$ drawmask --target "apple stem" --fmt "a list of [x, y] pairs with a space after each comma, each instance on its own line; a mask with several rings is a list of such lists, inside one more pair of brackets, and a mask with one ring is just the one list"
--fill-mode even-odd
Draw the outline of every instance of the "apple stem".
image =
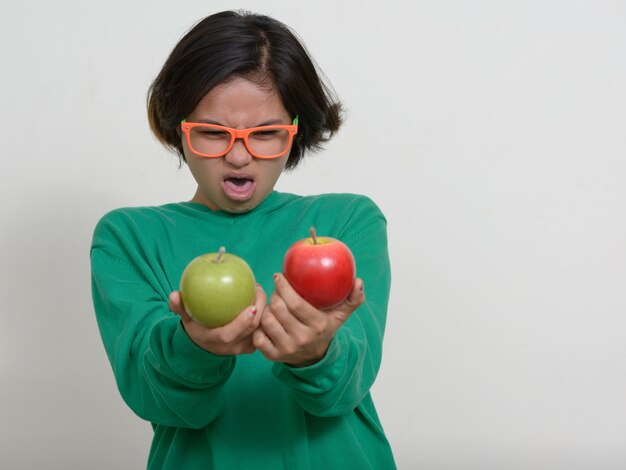
[[225, 247], [221, 246], [219, 250], [216, 257], [213, 261], [214, 263], [218, 264], [222, 262], [223, 255], [224, 255], [226, 250]]
[[313, 244], [317, 244], [317, 239], [315, 227], [311, 227], [310, 230], [311, 237], [313, 240]]

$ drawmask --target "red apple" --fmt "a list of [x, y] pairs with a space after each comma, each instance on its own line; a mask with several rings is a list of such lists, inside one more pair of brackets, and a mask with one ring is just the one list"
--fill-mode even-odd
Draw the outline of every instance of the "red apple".
[[211, 328], [218, 327], [230, 322], [247, 307], [253, 304], [256, 296], [256, 288], [254, 275], [248, 264], [241, 258], [235, 255], [226, 253], [223, 246], [218, 253], [209, 253], [195, 258], [187, 265], [181, 277], [180, 290], [183, 305], [188, 314], [195, 320]]
[[349, 248], [342, 242], [336, 239], [328, 237], [316, 237], [315, 228], [311, 228], [311, 237], [297, 241], [288, 250], [285, 255], [283, 265], [283, 273], [290, 284], [299, 295], [312, 305], [319, 309], [329, 309], [342, 303], [349, 295], [354, 285], [356, 270], [354, 258]]

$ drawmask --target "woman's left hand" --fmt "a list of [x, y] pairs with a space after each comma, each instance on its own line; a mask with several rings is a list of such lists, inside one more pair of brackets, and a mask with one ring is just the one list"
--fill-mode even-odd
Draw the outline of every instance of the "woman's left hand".
[[282, 274], [276, 274], [275, 279], [275, 291], [271, 294], [270, 302], [263, 311], [260, 326], [253, 334], [253, 344], [267, 358], [276, 362], [282, 362], [295, 367], [302, 367], [316, 363], [323, 358], [336, 331], [364, 301], [363, 282], [360, 278], [356, 278], [352, 291], [346, 300], [336, 307], [322, 311], [315, 308], [298, 295]]

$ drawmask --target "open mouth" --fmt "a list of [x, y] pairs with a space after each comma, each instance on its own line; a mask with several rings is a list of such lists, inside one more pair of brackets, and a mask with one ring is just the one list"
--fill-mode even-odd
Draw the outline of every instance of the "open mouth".
[[236, 176], [230, 176], [225, 178], [222, 184], [225, 195], [232, 200], [241, 201], [250, 199], [254, 193], [256, 185], [254, 179], [241, 175]]

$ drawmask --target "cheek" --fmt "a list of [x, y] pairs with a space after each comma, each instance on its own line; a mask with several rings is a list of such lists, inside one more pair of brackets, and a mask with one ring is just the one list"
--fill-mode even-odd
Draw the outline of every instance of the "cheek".
[[272, 164], [266, 173], [268, 180], [271, 180], [272, 184], [277, 181], [284, 170], [286, 163], [287, 159], [282, 157], [277, 161], [267, 162]]
[[203, 183], [211, 182], [212, 175], [215, 174], [214, 167], [217, 162], [213, 159], [207, 159], [198, 157], [191, 155], [186, 155], [187, 161], [187, 165], [192, 175], [198, 184]]

